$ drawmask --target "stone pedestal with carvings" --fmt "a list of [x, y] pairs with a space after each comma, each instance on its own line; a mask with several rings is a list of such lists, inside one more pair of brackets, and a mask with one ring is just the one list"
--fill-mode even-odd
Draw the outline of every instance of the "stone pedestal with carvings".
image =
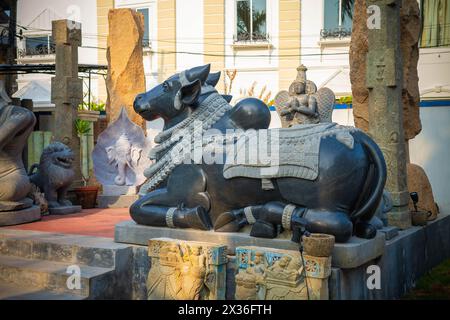
[[226, 254], [227, 250], [226, 246], [203, 242], [185, 241], [167, 238], [155, 238], [148, 241], [148, 254], [151, 259], [151, 267], [147, 279], [147, 298], [150, 300], [224, 300], [226, 287], [226, 270], [227, 258]]
[[237, 272], [235, 278], [236, 287], [235, 298], [241, 300], [328, 300], [328, 278], [331, 273], [331, 257], [316, 257], [304, 254], [303, 257], [299, 251], [283, 250], [279, 250], [271, 248], [249, 246], [236, 248], [236, 268]]

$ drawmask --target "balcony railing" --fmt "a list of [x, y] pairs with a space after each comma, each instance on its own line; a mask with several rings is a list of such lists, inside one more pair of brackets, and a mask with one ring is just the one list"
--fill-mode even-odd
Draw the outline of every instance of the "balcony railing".
[[40, 45], [42, 46], [38, 46], [29, 48], [18, 49], [18, 53], [17, 54], [18, 58], [23, 58], [33, 56], [39, 56], [46, 55], [55, 54], [55, 46], [53, 45], [49, 46], [45, 45]]
[[320, 35], [321, 39], [325, 40], [326, 39], [342, 39], [351, 37], [352, 32], [351, 28], [347, 29], [348, 28], [337, 27], [339, 28], [331, 29], [323, 29], [320, 31]]
[[233, 36], [234, 43], [235, 42], [269, 42], [270, 39], [268, 34], [255, 33], [251, 34], [248, 32], [241, 32]]

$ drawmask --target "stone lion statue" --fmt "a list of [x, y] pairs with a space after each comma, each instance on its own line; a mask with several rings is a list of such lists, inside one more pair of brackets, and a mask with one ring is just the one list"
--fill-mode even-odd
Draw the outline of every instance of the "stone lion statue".
[[[44, 149], [40, 159], [40, 163], [32, 166], [29, 173], [31, 182], [35, 184], [44, 193], [48, 203], [48, 208], [56, 208], [64, 206], [70, 206], [73, 204], [65, 198], [67, 191], [75, 177], [75, 173], [73, 167], [74, 154], [70, 148], [61, 142], [53, 142]], [[35, 173], [33, 173], [36, 168], [39, 170]]]

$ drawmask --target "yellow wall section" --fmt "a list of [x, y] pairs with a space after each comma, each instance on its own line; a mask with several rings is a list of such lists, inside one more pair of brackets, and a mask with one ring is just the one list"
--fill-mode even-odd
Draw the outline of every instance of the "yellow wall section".
[[175, 55], [176, 47], [176, 0], [157, 0], [158, 33], [157, 37], [158, 43], [158, 78], [160, 83], [172, 75], [176, 72], [176, 53]]
[[204, 0], [204, 50], [205, 54], [222, 55], [220, 56], [212, 56], [204, 55], [204, 64], [210, 63], [212, 72], [222, 71], [221, 79], [216, 87], [219, 91], [223, 91], [223, 77], [225, 77], [223, 71], [225, 67], [225, 60], [224, 56], [225, 52], [225, 5], [224, 0]]
[[[107, 48], [107, 38], [109, 30], [108, 23], [108, 14], [109, 10], [114, 8], [114, 0], [97, 0], [97, 33], [98, 35], [97, 39], [99, 48]], [[103, 77], [99, 76], [98, 79], [98, 99], [104, 102], [106, 102], [107, 95], [106, 90], [106, 86]], [[106, 50], [102, 49], [98, 49], [98, 64], [107, 65]]]
[[[279, 90], [286, 90], [294, 79], [295, 80], [297, 72], [296, 69], [300, 63], [300, 24], [300, 0], [279, 0], [279, 56], [280, 54], [279, 63]], [[294, 55], [296, 56], [283, 57], [287, 55]]]

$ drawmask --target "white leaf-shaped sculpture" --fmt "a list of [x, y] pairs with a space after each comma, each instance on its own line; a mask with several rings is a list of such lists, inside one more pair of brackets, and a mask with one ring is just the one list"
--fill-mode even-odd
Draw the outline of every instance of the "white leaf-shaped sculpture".
[[113, 122], [99, 135], [97, 143], [93, 151], [94, 172], [98, 181], [104, 185], [135, 186], [141, 185], [145, 180], [143, 173], [146, 167], [151, 166], [151, 161], [145, 157], [141, 157], [142, 152], [147, 153], [150, 151], [151, 147], [150, 139], [145, 137], [143, 130], [129, 119], [125, 109], [122, 107], [119, 117]]

